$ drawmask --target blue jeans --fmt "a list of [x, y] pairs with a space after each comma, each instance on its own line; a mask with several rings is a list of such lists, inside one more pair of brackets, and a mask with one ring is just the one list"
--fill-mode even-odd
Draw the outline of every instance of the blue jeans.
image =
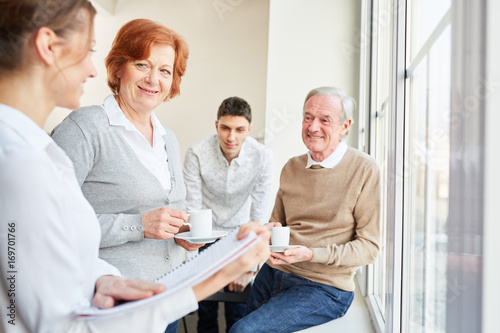
[[246, 315], [234, 324], [229, 333], [245, 333], [266, 332], [281, 333], [298, 331], [330, 321], [344, 315], [352, 303], [354, 293], [323, 284], [311, 281], [296, 275], [286, 273], [272, 268], [265, 264], [259, 272], [253, 284], [247, 305]]
[[177, 321], [170, 323], [167, 327], [165, 331], [165, 333], [177, 333], [177, 330], [179, 321], [177, 319]]

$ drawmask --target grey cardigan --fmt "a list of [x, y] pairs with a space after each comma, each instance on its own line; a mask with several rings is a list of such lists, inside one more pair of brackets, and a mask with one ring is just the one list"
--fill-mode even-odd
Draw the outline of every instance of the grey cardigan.
[[157, 240], [143, 238], [142, 213], [164, 206], [176, 209], [185, 209], [185, 198], [186, 192], [182, 174], [181, 160], [178, 142], [173, 132], [165, 127], [167, 134], [163, 136], [165, 141], [172, 184], [172, 189], [168, 197], [158, 179], [147, 170], [121, 135], [110, 125], [103, 105], [96, 105], [82, 108], [74, 111], [60, 124], [54, 129], [52, 136], [56, 143], [64, 149], [74, 164], [76, 175], [84, 195], [93, 207], [101, 224], [100, 257], [120, 269], [122, 275], [128, 278], [139, 278], [153, 281], [182, 263], [184, 249], [177, 245], [174, 240]]

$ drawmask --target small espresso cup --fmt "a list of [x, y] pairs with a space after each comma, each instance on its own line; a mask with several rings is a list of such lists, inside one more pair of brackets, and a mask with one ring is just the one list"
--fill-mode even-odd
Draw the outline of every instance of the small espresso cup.
[[212, 233], [212, 209], [202, 209], [200, 210], [193, 210], [187, 212], [189, 217], [188, 223], [184, 223], [190, 226], [190, 233], [192, 237], [211, 237]]
[[288, 227], [271, 227], [271, 241], [272, 245], [277, 246], [287, 246], [289, 245], [290, 233], [290, 228]]

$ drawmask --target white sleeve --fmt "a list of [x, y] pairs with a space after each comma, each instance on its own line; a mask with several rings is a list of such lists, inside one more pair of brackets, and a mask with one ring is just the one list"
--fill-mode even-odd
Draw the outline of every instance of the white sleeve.
[[274, 166], [273, 155], [270, 149], [266, 148], [266, 152], [261, 172], [256, 182], [253, 187], [251, 195], [251, 202], [250, 220], [255, 221], [259, 221], [262, 223], [267, 223], [269, 219], [269, 214], [268, 209], [269, 205], [270, 195], [273, 178]]
[[[95, 257], [85, 257], [86, 250], [75, 246], [74, 241], [75, 232], [72, 222], [64, 218], [67, 209], [58, 179], [50, 163], [45, 163], [37, 156], [22, 154], [9, 154], [8, 158], [0, 152], [0, 241], [1, 287], [0, 304], [5, 310], [12, 302], [16, 305], [13, 311], [16, 325], [8, 324], [9, 317], [4, 314], [0, 327], [13, 332], [65, 333], [70, 332], [163, 332], [168, 324], [197, 309], [197, 300], [191, 288], [182, 290], [166, 299], [131, 313], [121, 316], [99, 321], [87, 321], [75, 318], [73, 314], [76, 310], [90, 306], [95, 280], [102, 275], [119, 275], [118, 269]], [[83, 257], [92, 265], [84, 266], [82, 262]], [[85, 271], [85, 267], [92, 268], [91, 272]], [[99, 243], [95, 242], [96, 251]]]
[[119, 270], [114, 266], [103, 260], [99, 258], [96, 260], [95, 270], [91, 277], [91, 280], [96, 281], [102, 276], [107, 275], [121, 276], [121, 274]]
[[0, 251], [1, 275], [2, 280], [11, 279], [13, 294], [7, 301], [15, 300], [17, 319], [23, 321], [29, 331], [44, 332], [54, 332], [54, 327], [69, 319], [73, 310], [78, 306], [89, 306], [89, 283], [93, 282], [86, 279], [87, 275], [81, 265], [79, 254], [72, 241], [72, 223], [63, 218], [66, 207], [61, 199], [68, 193], [62, 193], [54, 168], [37, 155], [29, 151], [15, 150], [0, 155], [0, 223], [1, 245]]
[[[84, 321], [86, 331], [94, 333], [105, 333], [122, 331], [123, 332], [140, 332], [163, 333], [169, 323], [173, 322], [198, 309], [198, 304], [194, 293], [191, 288], [186, 288], [157, 303], [148, 306], [139, 310], [122, 315], [109, 318], [94, 320], [88, 320]], [[75, 326], [82, 325], [81, 323], [75, 322]]]

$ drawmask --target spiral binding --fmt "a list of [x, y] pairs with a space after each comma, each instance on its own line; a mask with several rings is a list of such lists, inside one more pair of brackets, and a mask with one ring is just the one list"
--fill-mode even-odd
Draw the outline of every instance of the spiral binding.
[[[154, 282], [161, 283], [167, 286], [167, 288], [177, 288], [180, 286], [194, 285], [211, 276], [230, 261], [234, 260], [245, 252], [241, 250], [252, 243], [255, 238], [257, 238], [256, 234], [252, 232], [248, 237], [242, 240], [237, 240], [236, 236], [238, 229], [230, 232], [224, 237], [209, 247], [162, 276]], [[193, 275], [199, 275], [196, 279], [191, 279]], [[206, 272], [201, 276], [199, 272]], [[187, 272], [178, 273], [184, 270]]]

